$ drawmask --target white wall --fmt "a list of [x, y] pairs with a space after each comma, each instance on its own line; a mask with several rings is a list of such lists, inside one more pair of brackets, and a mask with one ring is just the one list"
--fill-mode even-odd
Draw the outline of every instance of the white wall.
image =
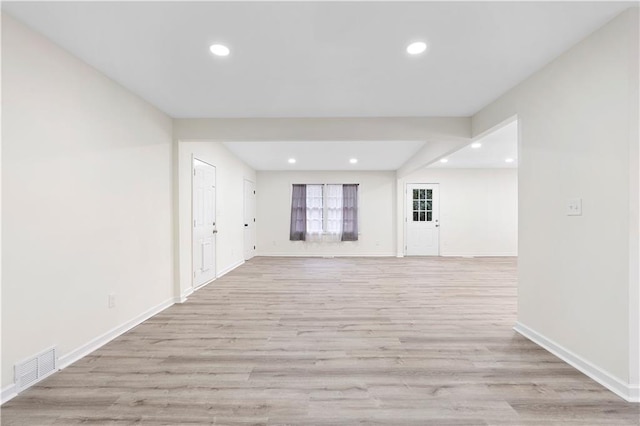
[[[518, 115], [520, 136], [519, 162], [519, 323], [541, 341], [551, 342], [583, 369], [629, 399], [637, 399], [640, 394], [638, 345], [640, 338], [640, 326], [638, 318], [638, 239], [638, 194], [640, 190], [638, 164], [638, 76], [638, 8], [633, 8], [620, 15], [473, 117], [474, 137], [514, 114]], [[582, 198], [583, 216], [566, 216], [566, 205], [569, 198]]]
[[[264, 172], [258, 173], [257, 198], [257, 254], [263, 256], [318, 256], [322, 255], [341, 256], [395, 256], [395, 246], [395, 172]], [[323, 242], [289, 241], [292, 184], [346, 184], [354, 183], [359, 184], [359, 240], [355, 242]]]
[[179, 249], [178, 259], [179, 273], [179, 293], [183, 299], [192, 292], [192, 256], [191, 223], [192, 197], [191, 180], [193, 156], [216, 167], [216, 214], [217, 230], [216, 270], [218, 277], [244, 262], [244, 179], [256, 182], [256, 173], [233, 154], [220, 142], [199, 142], [178, 141], [179, 155], [178, 172], [179, 186], [178, 209]]
[[[2, 230], [2, 387], [13, 383], [13, 364], [55, 344], [65, 363], [72, 352], [96, 338], [153, 310], [173, 301], [171, 154], [172, 122], [170, 118], [44, 38], [3, 14], [2, 21], [2, 203], [3, 207]], [[108, 310], [109, 293], [116, 294], [116, 307]]]
[[[3, 291], [2, 282], [3, 271], [2, 270], [2, 230], [3, 226], [0, 226], [0, 332], [1, 334], [4, 329], [4, 324], [2, 312], [3, 301], [2, 296]], [[4, 133], [0, 134], [0, 225], [2, 224], [2, 178], [3, 174], [2, 169], [2, 140]], [[2, 353], [2, 339], [0, 334], [0, 403], [4, 401], [1, 390], [5, 388], [5, 384], [2, 380], [4, 368], [2, 363], [4, 357]], [[2, 22], [0, 22], [0, 48], [2, 45], [2, 35], [1, 26]], [[0, 103], [2, 99], [2, 85], [0, 81]], [[1, 64], [2, 60], [0, 54], [0, 73], [2, 68]], [[0, 133], [2, 132], [2, 124], [0, 119]], [[0, 118], [1, 116], [2, 105], [0, 104]], [[2, 12], [0, 9], [0, 19], [2, 19]]]
[[[517, 256], [517, 211], [518, 203], [517, 180], [518, 176], [517, 169], [436, 169], [424, 168], [407, 176], [401, 180], [401, 187], [405, 188], [407, 183], [438, 183], [440, 200], [440, 254], [444, 256]], [[402, 227], [405, 223], [403, 212], [399, 218]], [[405, 203], [403, 189], [402, 205], [404, 213]]]

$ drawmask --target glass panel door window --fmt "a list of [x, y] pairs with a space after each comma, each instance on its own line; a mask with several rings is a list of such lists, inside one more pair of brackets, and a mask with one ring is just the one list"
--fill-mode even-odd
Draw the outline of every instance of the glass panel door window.
[[430, 189], [412, 189], [412, 220], [415, 222], [429, 222], [433, 221], [433, 191]]

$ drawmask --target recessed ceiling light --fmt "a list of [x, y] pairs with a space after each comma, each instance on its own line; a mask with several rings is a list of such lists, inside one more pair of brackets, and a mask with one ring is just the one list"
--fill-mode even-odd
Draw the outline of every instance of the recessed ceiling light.
[[477, 142], [476, 143], [472, 143], [471, 146], [472, 148], [476, 149], [481, 147], [482, 145], [481, 143]]
[[409, 44], [406, 49], [408, 53], [412, 55], [416, 55], [421, 53], [425, 51], [427, 46], [426, 43], [422, 42], [415, 42], [410, 44]]
[[510, 163], [514, 162], [514, 159], [512, 158], [507, 158], [506, 157], [505, 162]]
[[356, 164], [358, 161], [358, 159], [354, 158], [352, 158], [348, 161], [352, 164]]
[[296, 159], [292, 158], [289, 158], [288, 161], [289, 164], [293, 164], [296, 163]]
[[228, 56], [230, 52], [229, 48], [228, 47], [221, 44], [214, 44], [210, 46], [210, 50], [214, 55], [219, 56]]
[[448, 161], [448, 159], [447, 158], [443, 158], [439, 161], [442, 163], [447, 163]]

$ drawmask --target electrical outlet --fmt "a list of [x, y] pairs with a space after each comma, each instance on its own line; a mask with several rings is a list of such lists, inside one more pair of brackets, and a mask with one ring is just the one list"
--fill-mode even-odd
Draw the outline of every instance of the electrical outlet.
[[115, 308], [115, 294], [109, 294], [108, 297], [108, 308], [113, 309], [111, 308]]
[[574, 199], [569, 199], [567, 203], [567, 213], [565, 213], [569, 216], [581, 216], [582, 214], [582, 202], [581, 198], [572, 198]]

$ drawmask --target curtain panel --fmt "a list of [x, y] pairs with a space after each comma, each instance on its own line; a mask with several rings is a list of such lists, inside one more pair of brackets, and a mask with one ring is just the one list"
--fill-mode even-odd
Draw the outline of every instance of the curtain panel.
[[342, 231], [342, 241], [358, 241], [358, 184], [346, 184], [342, 186], [343, 200]]
[[290, 241], [306, 241], [306, 230], [307, 226], [306, 217], [307, 213], [306, 198], [307, 200], [306, 191], [306, 185], [294, 184], [292, 191], [291, 216], [290, 233]]

